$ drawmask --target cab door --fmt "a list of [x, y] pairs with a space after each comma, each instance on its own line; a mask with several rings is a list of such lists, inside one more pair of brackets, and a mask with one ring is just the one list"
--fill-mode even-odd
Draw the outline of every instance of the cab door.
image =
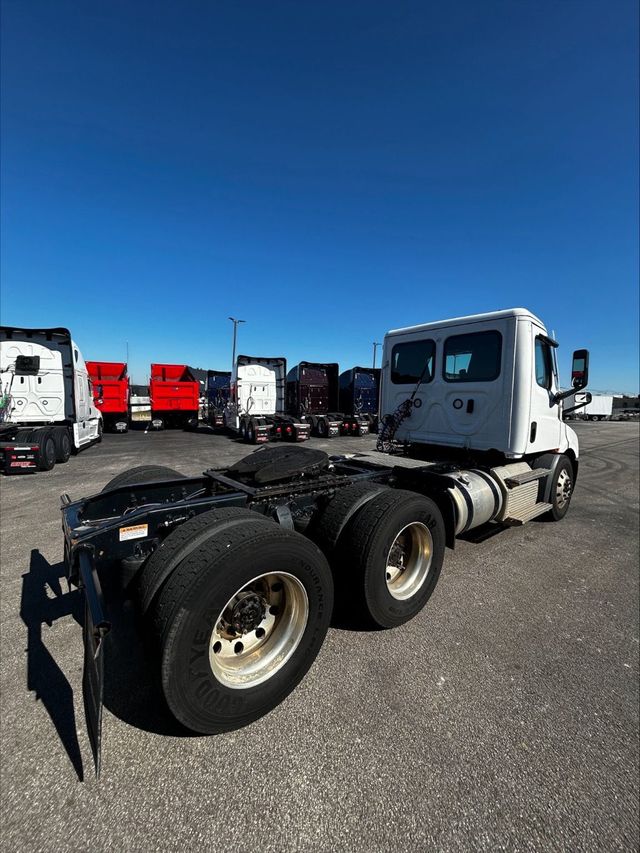
[[546, 335], [535, 326], [531, 326], [533, 357], [532, 362], [533, 370], [530, 415], [530, 421], [527, 452], [554, 450], [560, 447], [561, 425], [559, 405], [555, 400], [557, 390], [554, 372], [552, 347]]

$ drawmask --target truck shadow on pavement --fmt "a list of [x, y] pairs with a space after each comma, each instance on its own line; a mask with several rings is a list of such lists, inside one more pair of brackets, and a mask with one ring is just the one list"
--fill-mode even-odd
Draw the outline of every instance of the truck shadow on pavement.
[[[123, 600], [117, 596], [111, 596], [108, 617], [111, 623], [111, 630], [106, 640], [105, 661], [104, 706], [115, 716], [127, 724], [152, 733], [177, 737], [188, 737], [199, 736], [184, 728], [171, 714], [164, 699], [160, 682], [157, 654], [150, 646], [149, 638], [144, 634], [140, 618], [136, 616], [134, 602], [130, 599]], [[104, 738], [108, 738], [108, 719], [105, 724]]]
[[27, 629], [27, 690], [35, 692], [35, 699], [41, 701], [54, 726], [80, 781], [83, 781], [83, 766], [80, 748], [77, 736], [72, 687], [44, 643], [42, 633], [43, 624], [51, 627], [56, 620], [71, 615], [81, 626], [82, 622], [82, 599], [78, 591], [68, 593], [62, 589], [62, 582], [65, 578], [64, 566], [62, 562], [51, 565], [35, 548], [31, 553], [29, 571], [23, 575], [20, 615]]
[[[64, 563], [50, 564], [38, 550], [34, 548], [31, 552], [29, 571], [23, 575], [20, 614], [27, 630], [27, 690], [35, 693], [35, 699], [41, 701], [49, 716], [79, 780], [83, 781], [84, 771], [74, 706], [74, 689], [48, 649], [43, 638], [43, 626], [51, 627], [55, 621], [71, 616], [78, 623], [77, 640], [79, 656], [82, 652], [83, 597], [78, 589], [67, 591]], [[126, 603], [109, 611], [112, 628], [105, 645], [105, 674], [104, 705], [113, 714], [128, 724], [155, 733], [182, 736], [192, 735], [176, 722], [167, 709], [158, 680], [154, 678], [155, 667], [142, 639], [137, 636], [131, 605]], [[79, 670], [76, 690], [81, 691], [82, 678]], [[104, 720], [105, 738], [108, 738], [108, 720]]]

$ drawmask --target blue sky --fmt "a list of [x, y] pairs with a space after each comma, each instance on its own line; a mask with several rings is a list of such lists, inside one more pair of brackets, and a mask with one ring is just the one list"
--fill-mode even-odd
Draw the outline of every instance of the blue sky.
[[638, 18], [634, 1], [414, 2], [87, 2], [5, 0], [2, 6], [2, 321], [6, 324], [67, 325], [88, 359], [122, 359], [129, 341], [131, 374], [144, 381], [150, 360], [224, 369], [230, 361], [232, 315], [248, 320], [240, 329], [239, 351], [260, 355], [284, 355], [290, 360], [338, 360], [343, 368], [371, 361], [371, 344], [391, 328], [521, 304], [539, 314], [561, 341], [560, 367], [566, 381], [571, 350], [582, 345], [591, 349], [592, 388], [638, 391]]

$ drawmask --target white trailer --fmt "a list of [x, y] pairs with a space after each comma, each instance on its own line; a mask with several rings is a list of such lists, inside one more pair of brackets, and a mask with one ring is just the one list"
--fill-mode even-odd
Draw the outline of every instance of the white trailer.
[[41, 329], [27, 329], [3, 326], [0, 330], [0, 455], [5, 473], [25, 473], [37, 470], [50, 470], [58, 462], [66, 462], [72, 454], [102, 438], [102, 415], [94, 405], [90, 380], [84, 359], [68, 330], [63, 328]]
[[613, 395], [599, 395], [594, 394], [591, 398], [591, 400], [582, 410], [584, 416], [589, 420], [595, 421], [610, 420], [613, 409]]
[[566, 420], [579, 419], [595, 421], [606, 420], [610, 420], [613, 412], [613, 395], [593, 395], [589, 392], [579, 392], [573, 393], [565, 400], [564, 407], [564, 416]]

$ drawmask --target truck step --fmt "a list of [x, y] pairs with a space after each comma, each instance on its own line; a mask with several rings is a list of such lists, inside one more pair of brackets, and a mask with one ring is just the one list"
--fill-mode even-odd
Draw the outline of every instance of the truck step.
[[504, 519], [505, 524], [513, 526], [520, 526], [541, 515], [548, 511], [552, 508], [552, 504], [540, 502], [509, 516]]
[[505, 483], [510, 487], [516, 487], [542, 478], [546, 476], [550, 473], [550, 469], [546, 468], [538, 468], [505, 478]]

